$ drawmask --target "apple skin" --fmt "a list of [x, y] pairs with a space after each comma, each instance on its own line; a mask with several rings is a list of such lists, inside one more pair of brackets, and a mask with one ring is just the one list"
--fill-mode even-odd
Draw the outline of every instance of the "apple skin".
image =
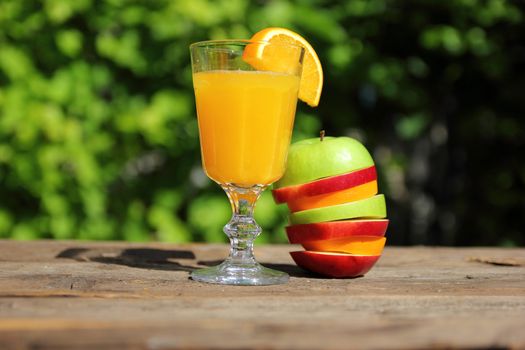
[[356, 170], [343, 174], [325, 178], [299, 185], [284, 187], [272, 190], [272, 194], [276, 203], [284, 203], [299, 197], [320, 195], [332, 192], [343, 190], [361, 185], [373, 181], [377, 181], [377, 175], [375, 166], [371, 166]]
[[338, 205], [301, 211], [290, 214], [289, 218], [292, 225], [303, 224], [309, 224], [319, 222], [343, 220], [357, 218], [386, 218], [386, 207], [384, 195], [380, 194], [375, 196], [361, 200]]
[[295, 143], [291, 145], [288, 153], [286, 170], [283, 177], [274, 184], [274, 188], [278, 188], [307, 183], [316, 180], [341, 174], [368, 167], [374, 165], [373, 159], [367, 149], [358, 141], [352, 138], [346, 137], [324, 137], [322, 141], [320, 138], [307, 139]]
[[308, 241], [327, 240], [343, 238], [362, 235], [371, 236], [382, 237], [385, 235], [389, 220], [385, 219], [381, 219], [377, 220], [353, 220], [343, 221], [325, 222], [288, 226], [285, 228], [290, 244], [301, 244]]
[[341, 253], [332, 253], [308, 251], [295, 251], [289, 253], [298, 266], [304, 269], [324, 276], [338, 278], [349, 278], [361, 276], [367, 273], [374, 265], [380, 257], [379, 255], [356, 255]]

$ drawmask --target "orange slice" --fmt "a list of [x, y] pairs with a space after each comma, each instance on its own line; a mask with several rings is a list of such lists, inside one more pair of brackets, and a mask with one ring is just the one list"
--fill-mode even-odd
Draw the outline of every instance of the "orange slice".
[[355, 236], [353, 237], [348, 237], [330, 240], [311, 241], [302, 243], [302, 245], [306, 250], [326, 252], [340, 252], [359, 255], [380, 255], [382, 252], [386, 242], [386, 237]]
[[[280, 44], [293, 44], [301, 46], [305, 49], [302, 72], [299, 90], [298, 98], [309, 105], [315, 107], [319, 104], [323, 83], [323, 73], [321, 63], [315, 51], [309, 43], [300, 35], [290, 30], [283, 28], [272, 27], [261, 30], [252, 36], [251, 40], [256, 41], [261, 41]], [[248, 46], [243, 54], [243, 58], [257, 69], [270, 70], [274, 67], [281, 73], [283, 64], [290, 61], [290, 51], [285, 45], [281, 46], [272, 46], [256, 45], [252, 47]]]
[[287, 204], [291, 212], [295, 212], [300, 211], [318, 208], [336, 205], [367, 198], [376, 195], [378, 191], [377, 181], [371, 181], [358, 186], [352, 187], [347, 189], [314, 196], [305, 196], [292, 199]]

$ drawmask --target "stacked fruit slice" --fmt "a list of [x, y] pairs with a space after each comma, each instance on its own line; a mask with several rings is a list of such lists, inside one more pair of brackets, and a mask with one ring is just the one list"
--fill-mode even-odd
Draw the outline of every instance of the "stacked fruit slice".
[[387, 227], [385, 199], [382, 194], [378, 194], [377, 173], [371, 156], [364, 146], [356, 140], [346, 137], [335, 138], [326, 137], [322, 134], [321, 138], [311, 139], [298, 142], [292, 145], [289, 150], [287, 169], [283, 178], [276, 183], [272, 192], [276, 203], [286, 203], [291, 213], [289, 218], [290, 224], [286, 229], [290, 243], [302, 245], [306, 250], [291, 252], [292, 258], [302, 268], [330, 277], [356, 277], [367, 273], [380, 257], [386, 241], [385, 234]]

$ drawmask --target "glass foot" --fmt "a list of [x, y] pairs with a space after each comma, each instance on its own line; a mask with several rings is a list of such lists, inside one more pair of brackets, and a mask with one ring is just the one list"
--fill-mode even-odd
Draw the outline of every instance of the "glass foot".
[[239, 265], [233, 264], [227, 260], [219, 265], [213, 267], [196, 270], [191, 273], [191, 278], [196, 281], [217, 284], [240, 285], [267, 285], [284, 284], [288, 282], [289, 276], [283, 272], [267, 268], [257, 263], [246, 265], [247, 264]]

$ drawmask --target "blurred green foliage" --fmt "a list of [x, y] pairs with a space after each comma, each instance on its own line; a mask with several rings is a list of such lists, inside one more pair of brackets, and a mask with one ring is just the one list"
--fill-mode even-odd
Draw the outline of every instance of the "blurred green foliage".
[[[168, 0], [48, 0], [42, 1], [0, 0], [0, 237], [24, 238], [157, 240], [181, 242], [192, 240], [225, 241], [221, 228], [231, 216], [225, 194], [202, 174], [192, 88], [188, 45], [197, 40], [247, 37], [267, 26], [285, 26], [304, 35], [317, 50], [325, 68], [325, 88], [321, 106], [316, 110], [300, 105], [293, 138], [313, 137], [322, 126], [332, 135], [348, 135], [361, 139], [373, 153], [380, 171], [382, 192], [387, 193], [391, 220], [390, 242], [404, 244], [524, 244], [525, 181], [523, 109], [524, 78], [516, 73], [525, 61], [523, 4], [505, 0], [398, 1], [376, 0], [328, 1]], [[265, 230], [257, 242], [283, 242], [286, 210], [275, 206], [267, 190], [257, 205], [256, 217]]]

